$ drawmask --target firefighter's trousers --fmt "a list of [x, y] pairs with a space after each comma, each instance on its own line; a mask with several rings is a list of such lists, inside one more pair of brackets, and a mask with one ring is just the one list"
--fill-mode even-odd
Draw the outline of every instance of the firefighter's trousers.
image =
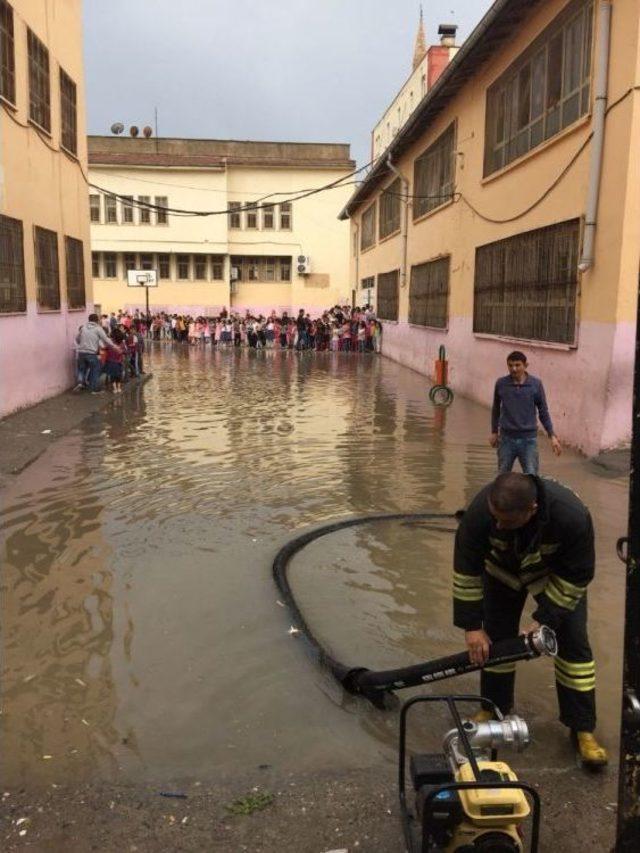
[[[558, 655], [554, 660], [556, 685], [561, 723], [576, 731], [594, 731], [596, 722], [595, 699], [595, 667], [587, 633], [587, 602], [585, 594], [574, 610], [567, 615], [556, 632], [558, 644]], [[518, 635], [522, 611], [527, 595], [526, 591], [514, 591], [490, 576], [484, 575], [484, 629], [493, 642]], [[508, 713], [513, 705], [516, 663], [485, 667], [481, 672], [481, 694], [495, 703], [503, 713]]]

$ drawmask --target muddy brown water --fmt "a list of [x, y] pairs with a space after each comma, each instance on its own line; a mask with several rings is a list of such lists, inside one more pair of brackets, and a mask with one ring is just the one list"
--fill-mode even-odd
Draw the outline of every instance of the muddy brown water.
[[[436, 411], [427, 399], [425, 378], [388, 360], [367, 355], [207, 351], [157, 346], [151, 356], [154, 378], [131, 399], [120, 399], [57, 442], [6, 489], [2, 504], [2, 780], [6, 785], [108, 780], [213, 778], [265, 764], [287, 771], [370, 766], [395, 760], [396, 719], [346, 695], [306, 656], [299, 639], [288, 634], [290, 621], [271, 580], [271, 562], [279, 546], [297, 533], [328, 521], [373, 512], [456, 511], [495, 473], [495, 457], [487, 442], [489, 410], [458, 397], [448, 411]], [[462, 649], [461, 633], [451, 626], [450, 575], [452, 536], [423, 526], [379, 521], [318, 539], [293, 560], [290, 574], [299, 601], [317, 633], [344, 662], [375, 667], [398, 666]], [[542, 469], [577, 490], [593, 512], [597, 533], [598, 573], [590, 594], [591, 637], [597, 655], [600, 726], [613, 747], [618, 725], [623, 573], [613, 546], [626, 527], [627, 480], [599, 476], [587, 461], [569, 452], [554, 460], [543, 447]], [[556, 716], [552, 666], [548, 660], [519, 665], [518, 705], [532, 723], [534, 742], [521, 765], [562, 766], [570, 753]], [[474, 677], [441, 684], [438, 691], [474, 689]], [[449, 726], [438, 716], [423, 732], [441, 735]]]

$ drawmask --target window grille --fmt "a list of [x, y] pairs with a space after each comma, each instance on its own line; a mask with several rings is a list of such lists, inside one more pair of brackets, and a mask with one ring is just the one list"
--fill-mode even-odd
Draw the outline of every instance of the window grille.
[[400, 229], [401, 213], [401, 196], [402, 190], [400, 178], [396, 178], [390, 186], [381, 194], [379, 202], [379, 238], [382, 239], [392, 234]]
[[375, 244], [375, 231], [376, 209], [376, 204], [374, 201], [363, 213], [361, 219], [360, 248], [363, 251]]
[[59, 76], [60, 92], [61, 116], [61, 141], [64, 148], [73, 154], [77, 154], [77, 95], [76, 84], [72, 80], [61, 67]]
[[167, 280], [171, 278], [170, 263], [170, 255], [165, 253], [166, 254], [158, 254], [158, 270], [160, 279]]
[[70, 309], [84, 308], [86, 303], [85, 288], [84, 260], [83, 241], [65, 235], [66, 280], [67, 292], [67, 304]]
[[579, 244], [579, 220], [573, 220], [524, 233], [476, 248], [474, 292], [474, 332], [500, 335], [517, 338], [572, 344], [575, 338], [577, 275]]
[[190, 259], [188, 254], [178, 254], [177, 257], [177, 278], [180, 280], [188, 280], [190, 276]]
[[267, 281], [272, 282], [276, 280], [276, 259], [271, 257], [265, 259], [264, 270], [264, 280]]
[[101, 218], [101, 212], [100, 195], [96, 194], [90, 194], [89, 198], [90, 204], [90, 221], [93, 222], [99, 223]]
[[[156, 221], [158, 225], [168, 225], [168, 214], [166, 210], [157, 209], [156, 214]], [[168, 197], [161, 196], [163, 197], [155, 197], [155, 204], [160, 208], [168, 208]]]
[[280, 275], [280, 281], [291, 281], [291, 257], [281, 257], [279, 261]]
[[38, 308], [45, 310], [60, 310], [60, 293], [57, 233], [34, 225], [34, 239]]
[[223, 280], [223, 274], [224, 264], [223, 257], [215, 254], [212, 258], [212, 280]]
[[228, 206], [229, 211], [229, 228], [234, 229], [241, 229], [241, 214], [238, 209], [242, 207], [241, 202], [231, 201]]
[[0, 0], [0, 96], [15, 105], [15, 58], [14, 35], [13, 9], [6, 0]]
[[454, 189], [454, 158], [455, 126], [453, 122], [424, 153], [417, 158], [414, 164], [414, 187], [413, 218], [415, 219], [431, 211], [452, 200]]
[[255, 258], [245, 258], [246, 277], [248, 281], [257, 281], [260, 279], [259, 268], [259, 259]]
[[124, 196], [122, 199], [122, 220], [123, 224], [130, 224], [134, 223], [134, 217], [133, 196]]
[[92, 252], [92, 278], [101, 278], [101, 252]]
[[105, 221], [109, 224], [117, 224], [118, 219], [117, 216], [117, 200], [115, 196], [107, 195], [105, 198]]
[[292, 230], [292, 202], [283, 202], [279, 205], [280, 213], [280, 230]]
[[194, 254], [194, 278], [197, 280], [207, 280], [207, 261], [208, 259], [206, 254]]
[[274, 229], [275, 225], [275, 212], [274, 214], [275, 206], [272, 204], [262, 206], [262, 226], [263, 230], [270, 230]]
[[23, 226], [21, 221], [0, 214], [0, 313], [18, 313], [25, 312], [27, 308], [26, 296], [23, 241]]
[[252, 230], [257, 229], [258, 225], [258, 214], [256, 209], [252, 210], [246, 210], [246, 228]]
[[29, 113], [30, 119], [46, 131], [49, 132], [51, 128], [49, 54], [46, 47], [29, 28], [28, 33], [28, 59], [29, 81]]
[[541, 144], [587, 113], [589, 109], [591, 64], [593, 6], [591, 0], [582, 0], [560, 14], [535, 41], [487, 91], [484, 171], [485, 177]]
[[137, 257], [135, 253], [124, 253], [123, 258], [123, 277], [126, 281], [128, 278], [127, 271], [138, 269]]
[[409, 322], [413, 324], [438, 328], [446, 328], [448, 323], [448, 305], [450, 258], [446, 257], [411, 267], [411, 273], [409, 295]]
[[387, 320], [397, 321], [399, 312], [399, 271], [395, 270], [377, 276], [377, 313], [379, 318]]
[[153, 254], [149, 253], [141, 253], [140, 256], [140, 270], [154, 270], [154, 258]]
[[104, 278], [117, 278], [117, 257], [116, 253], [110, 252], [105, 252], [103, 256], [104, 264]]
[[142, 205], [139, 209], [139, 220], [140, 224], [151, 224], [151, 208], [144, 206], [150, 204], [150, 196], [138, 196], [138, 202]]

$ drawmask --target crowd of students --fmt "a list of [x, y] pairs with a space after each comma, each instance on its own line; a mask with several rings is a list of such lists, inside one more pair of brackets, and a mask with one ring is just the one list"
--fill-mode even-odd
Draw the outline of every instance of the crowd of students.
[[170, 340], [191, 345], [210, 345], [214, 347], [225, 348], [246, 346], [258, 349], [329, 350], [347, 352], [380, 352], [382, 326], [369, 307], [335, 306], [314, 319], [301, 308], [296, 317], [286, 314], [278, 315], [273, 310], [268, 317], [230, 313], [224, 310], [216, 317], [192, 316], [162, 313], [146, 317], [135, 312], [133, 316], [125, 313], [102, 315], [104, 327], [140, 325], [152, 340]]
[[75, 340], [77, 391], [86, 388], [96, 394], [102, 392], [101, 383], [102, 373], [106, 378], [106, 387], [116, 393], [121, 393], [123, 382], [130, 377], [137, 377], [144, 372], [144, 364], [145, 336], [147, 332], [147, 324], [140, 318], [133, 318], [127, 315], [111, 319], [103, 316], [102, 320], [95, 314], [90, 314], [88, 322], [79, 327]]

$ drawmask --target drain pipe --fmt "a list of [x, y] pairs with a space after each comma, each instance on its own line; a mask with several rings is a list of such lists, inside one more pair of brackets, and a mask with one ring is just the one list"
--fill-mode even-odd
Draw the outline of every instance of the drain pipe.
[[401, 233], [402, 239], [402, 251], [400, 275], [400, 287], [405, 289], [407, 282], [407, 277], [406, 273], [407, 265], [408, 243], [409, 192], [409, 182], [394, 165], [391, 158], [391, 153], [386, 158], [386, 163], [389, 169], [400, 179], [405, 197], [405, 207]]
[[597, 214], [602, 166], [608, 84], [608, 71], [610, 44], [611, 13], [612, 9], [611, 2], [599, 2], [598, 13], [597, 60], [594, 93], [592, 148], [585, 215], [585, 225], [582, 254], [578, 266], [579, 272], [585, 272], [594, 265], [594, 249]]

